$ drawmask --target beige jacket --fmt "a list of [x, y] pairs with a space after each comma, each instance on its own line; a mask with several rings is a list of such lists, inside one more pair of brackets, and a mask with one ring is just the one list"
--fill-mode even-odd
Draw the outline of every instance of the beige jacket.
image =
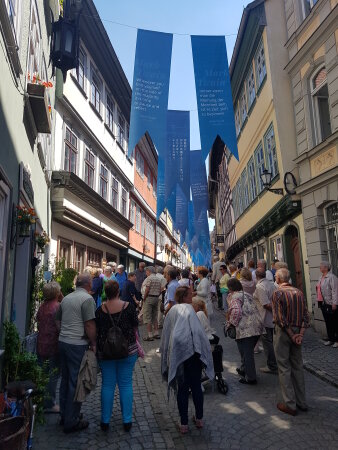
[[90, 392], [95, 389], [97, 382], [97, 378], [98, 366], [96, 357], [93, 351], [87, 350], [84, 355], [81, 363], [79, 372], [78, 377], [74, 401], [82, 403]]

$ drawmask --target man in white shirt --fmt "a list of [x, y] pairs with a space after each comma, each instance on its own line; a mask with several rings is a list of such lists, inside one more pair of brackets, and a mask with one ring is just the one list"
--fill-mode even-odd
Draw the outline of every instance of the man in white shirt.
[[253, 295], [261, 314], [266, 332], [267, 333], [261, 336], [261, 337], [265, 354], [267, 358], [267, 366], [260, 368], [260, 372], [267, 373], [277, 374], [278, 369], [273, 346], [273, 330], [274, 326], [273, 322], [272, 305], [272, 297], [276, 288], [273, 281], [266, 279], [266, 272], [260, 268], [257, 268], [256, 273], [257, 284], [256, 285], [256, 289]]

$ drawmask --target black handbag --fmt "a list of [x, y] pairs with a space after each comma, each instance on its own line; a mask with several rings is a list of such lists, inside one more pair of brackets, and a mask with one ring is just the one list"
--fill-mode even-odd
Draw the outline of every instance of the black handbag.
[[236, 330], [235, 326], [230, 324], [228, 327], [227, 324], [224, 324], [224, 333], [225, 337], [228, 337], [232, 339], [236, 339]]

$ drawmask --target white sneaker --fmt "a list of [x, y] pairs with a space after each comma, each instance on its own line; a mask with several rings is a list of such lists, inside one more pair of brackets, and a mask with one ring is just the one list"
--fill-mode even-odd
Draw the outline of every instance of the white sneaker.
[[324, 344], [326, 346], [330, 346], [334, 343], [331, 341], [325, 341]]
[[338, 342], [335, 342], [332, 347], [334, 348], [338, 348]]

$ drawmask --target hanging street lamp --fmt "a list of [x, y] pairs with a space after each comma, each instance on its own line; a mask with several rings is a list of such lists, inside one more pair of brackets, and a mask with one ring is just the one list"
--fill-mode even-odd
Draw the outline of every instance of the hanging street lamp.
[[64, 82], [66, 79], [67, 71], [73, 68], [78, 68], [79, 40], [79, 23], [80, 11], [77, 9], [72, 7], [72, 12], [71, 9], [72, 0], [65, 0], [64, 3], [63, 16], [60, 16], [58, 21], [52, 23], [52, 34], [50, 54], [50, 59], [53, 68], [52, 75], [55, 73], [55, 68], [59, 68], [63, 74]]
[[283, 188], [273, 189], [270, 188], [272, 179], [272, 174], [273, 173], [269, 172], [265, 167], [260, 175], [261, 180], [264, 187], [264, 188], [273, 193], [280, 195], [284, 195]]

